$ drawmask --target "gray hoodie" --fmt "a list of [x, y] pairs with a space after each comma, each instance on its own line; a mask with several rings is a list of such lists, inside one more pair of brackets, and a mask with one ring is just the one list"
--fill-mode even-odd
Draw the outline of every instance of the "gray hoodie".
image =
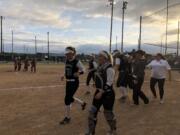
[[146, 61], [145, 59], [141, 59], [139, 60], [135, 60], [133, 64], [132, 63], [132, 67], [133, 75], [134, 75], [138, 78], [144, 78], [145, 75]]

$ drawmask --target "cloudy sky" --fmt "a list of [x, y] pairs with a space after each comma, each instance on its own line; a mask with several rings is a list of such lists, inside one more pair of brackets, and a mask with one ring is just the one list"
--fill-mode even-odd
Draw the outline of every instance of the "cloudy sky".
[[[47, 32], [50, 31], [50, 36], [51, 50], [53, 51], [62, 50], [64, 47], [69, 45], [83, 47], [83, 49], [90, 48], [97, 49], [94, 47], [101, 46], [97, 48], [99, 49], [108, 47], [109, 42], [110, 20], [110, 7], [107, 0], [0, 0], [0, 15], [4, 16], [3, 24], [4, 28], [4, 39], [5, 49], [10, 49], [11, 37], [11, 31], [14, 30], [14, 41], [17, 50], [30, 48], [34, 45], [34, 37], [37, 36], [38, 46], [39, 51], [46, 51]], [[160, 44], [161, 36], [164, 41], [166, 10], [161, 10], [163, 11], [156, 14], [152, 14], [155, 12], [166, 7], [166, 0], [128, 0], [129, 3], [126, 12], [125, 31], [125, 35], [124, 40], [126, 48], [132, 46], [136, 47], [138, 41], [139, 25], [139, 18], [141, 15], [144, 16], [143, 21], [143, 33], [142, 42], [145, 43]], [[169, 44], [175, 43], [177, 36], [177, 23], [180, 18], [180, 0], [169, 0], [170, 5], [171, 7], [169, 11], [169, 39], [168, 37]], [[115, 8], [115, 12], [113, 34], [113, 43], [116, 44], [116, 35], [118, 38], [118, 44], [120, 49], [121, 35], [121, 24], [122, 4], [122, 0], [115, 0], [116, 3]]]

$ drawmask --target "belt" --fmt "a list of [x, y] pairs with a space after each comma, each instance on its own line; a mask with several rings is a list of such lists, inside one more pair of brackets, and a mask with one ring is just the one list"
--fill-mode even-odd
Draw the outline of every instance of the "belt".
[[67, 82], [75, 82], [77, 80], [75, 79], [66, 79]]

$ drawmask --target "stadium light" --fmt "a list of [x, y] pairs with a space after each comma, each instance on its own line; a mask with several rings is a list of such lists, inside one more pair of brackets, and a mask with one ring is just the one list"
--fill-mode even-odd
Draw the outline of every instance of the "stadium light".
[[124, 50], [124, 21], [125, 11], [127, 8], [128, 1], [127, 3], [127, 1], [123, 1], [123, 6], [122, 11], [123, 9], [122, 16], [122, 35], [121, 48], [121, 52], [125, 51]]
[[109, 49], [109, 53], [111, 53], [112, 45], [112, 36], [113, 22], [114, 8], [114, 3], [115, 5], [114, 0], [108, 0], [111, 6], [111, 19], [110, 32], [110, 42]]

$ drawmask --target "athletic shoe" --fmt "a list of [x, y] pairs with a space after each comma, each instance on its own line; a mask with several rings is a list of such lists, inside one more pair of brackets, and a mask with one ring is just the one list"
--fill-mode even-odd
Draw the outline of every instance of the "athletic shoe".
[[85, 110], [87, 105], [88, 104], [84, 102], [82, 106], [81, 105], [83, 111], [84, 110]]
[[71, 119], [66, 117], [58, 124], [63, 125], [65, 125], [70, 123]]
[[145, 104], [149, 104], [149, 100], [145, 100], [144, 103]]
[[162, 100], [164, 99], [160, 100], [160, 104], [164, 104], [164, 100]]

